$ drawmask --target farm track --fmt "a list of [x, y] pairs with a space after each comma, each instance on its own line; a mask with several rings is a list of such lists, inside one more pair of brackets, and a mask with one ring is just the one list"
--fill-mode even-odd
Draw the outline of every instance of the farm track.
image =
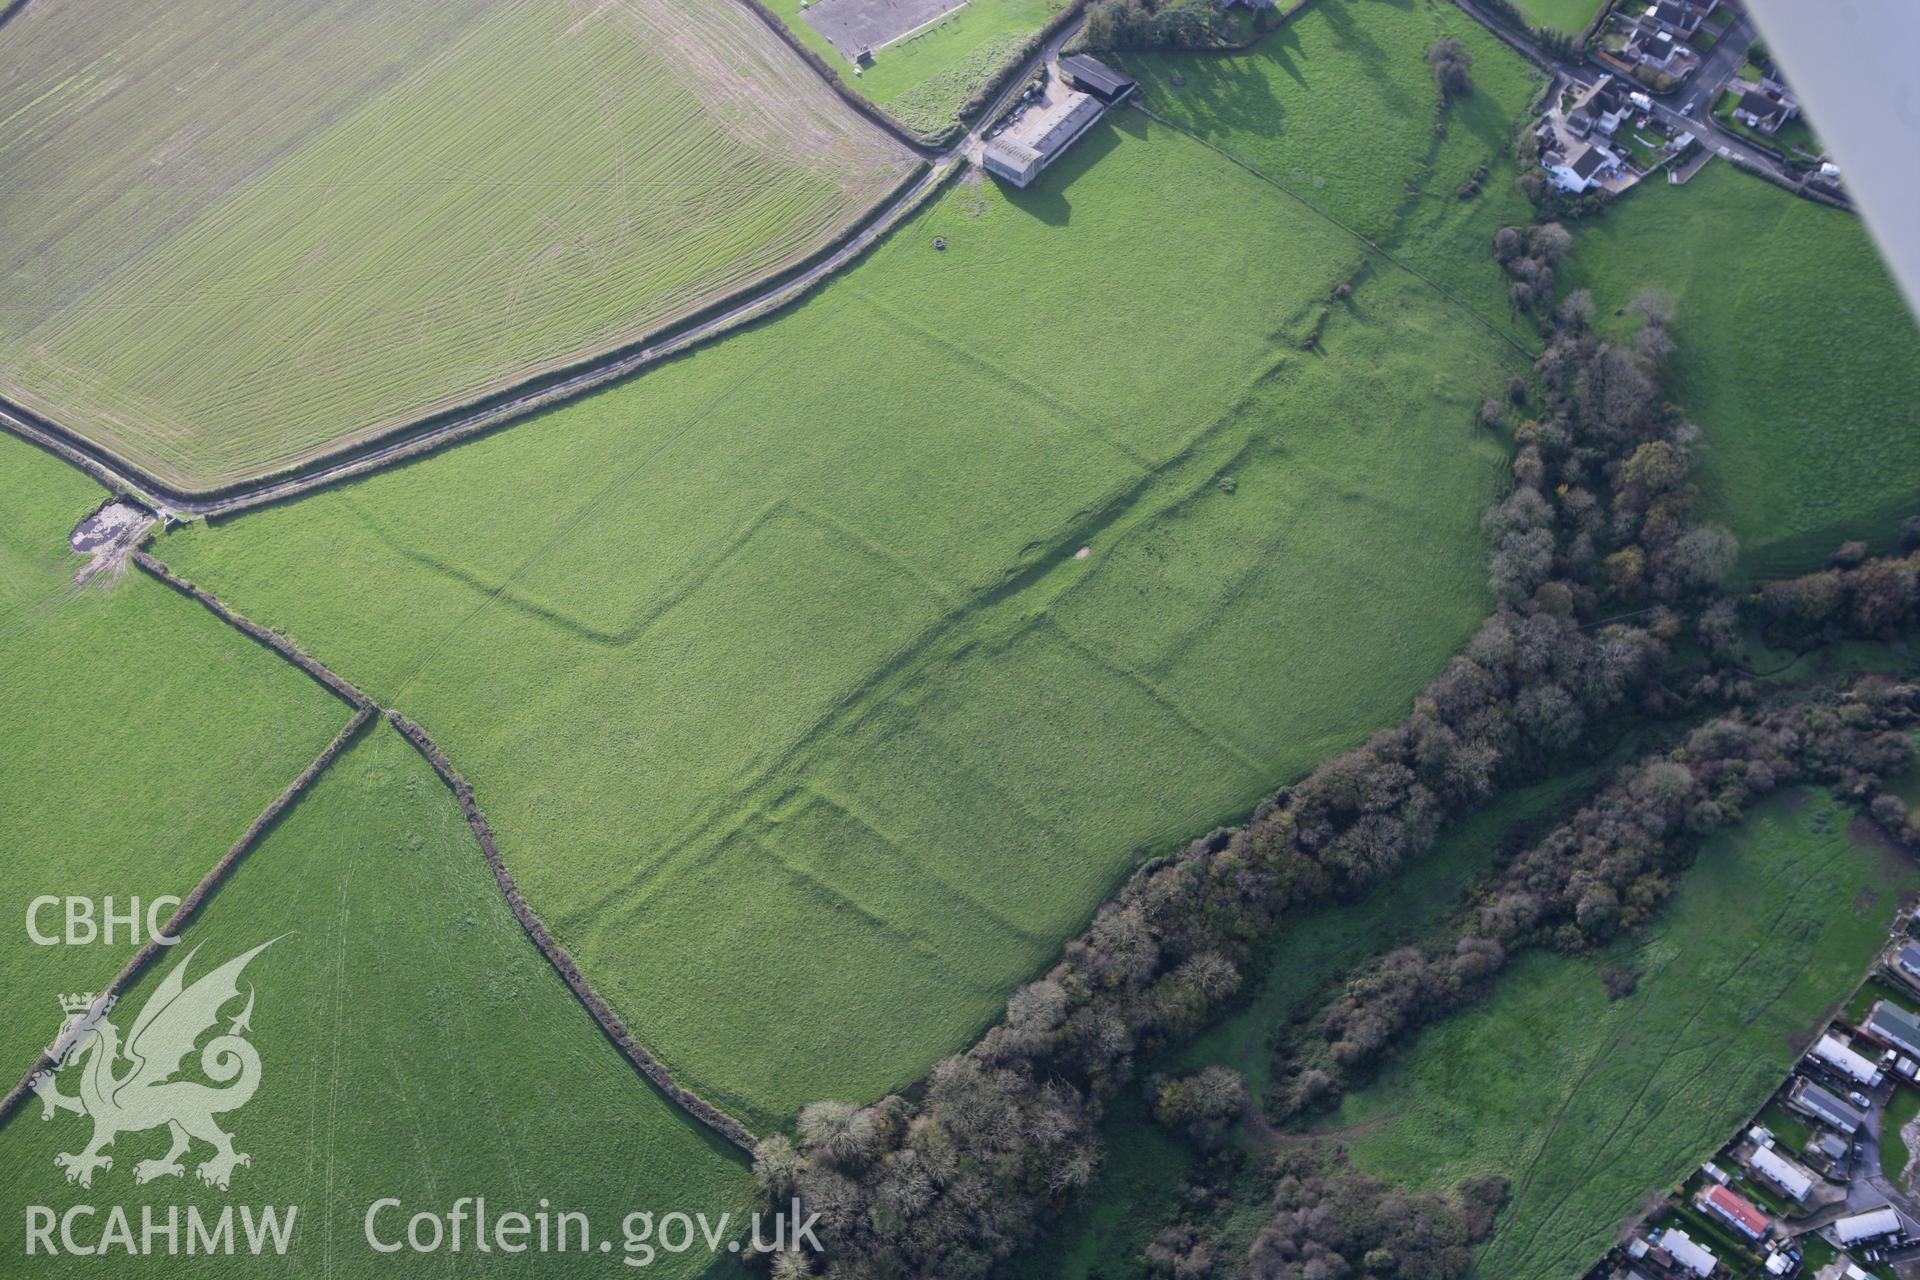
[[[282, 657], [354, 708], [354, 714], [332, 741], [264, 810], [186, 897], [161, 930], [164, 935], [176, 939], [202, 904], [332, 762], [375, 717], [382, 715], [426, 759], [456, 798], [511, 913], [614, 1046], [669, 1102], [750, 1155], [757, 1140], [744, 1124], [682, 1084], [635, 1037], [587, 981], [575, 963], [520, 894], [514, 878], [500, 856], [489, 825], [468, 784], [423, 728], [396, 710], [379, 706], [366, 694], [282, 636], [240, 615], [141, 548], [130, 557], [142, 570]], [[91, 1012], [98, 1017], [164, 949], [150, 939], [96, 998]], [[0, 1124], [31, 1094], [34, 1075], [51, 1067], [63, 1046], [57, 1039], [0, 1102]]]

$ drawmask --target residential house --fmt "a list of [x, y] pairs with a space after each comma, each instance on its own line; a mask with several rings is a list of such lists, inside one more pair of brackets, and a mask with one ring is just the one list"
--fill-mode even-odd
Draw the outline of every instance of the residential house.
[[1571, 194], [1579, 194], [1602, 184], [1605, 178], [1619, 170], [1620, 161], [1610, 150], [1596, 143], [1575, 143], [1568, 150], [1543, 154], [1542, 164], [1554, 186]]
[[1811, 1192], [1816, 1180], [1811, 1171], [1783, 1156], [1771, 1147], [1760, 1147], [1755, 1149], [1749, 1161], [1750, 1170], [1761, 1180], [1783, 1193], [1797, 1203], [1804, 1203]]
[[1904, 1009], [1883, 999], [1875, 1004], [1864, 1030], [1872, 1037], [1908, 1055], [1920, 1057], [1920, 1018]]
[[[1901, 946], [1896, 954], [1894, 967], [1898, 973], [1913, 982], [1920, 983], [1920, 944], [1909, 941]], [[1834, 176], [1839, 176], [1836, 168]]]
[[1765, 1213], [1750, 1201], [1726, 1187], [1716, 1185], [1706, 1189], [1697, 1199], [1697, 1203], [1703, 1211], [1717, 1218], [1743, 1236], [1756, 1241], [1763, 1239], [1768, 1231], [1769, 1221]]
[[1677, 40], [1684, 41], [1694, 36], [1704, 21], [1717, 6], [1717, 0], [1706, 0], [1705, 4], [1691, 0], [1657, 0], [1646, 9], [1641, 21], [1642, 28], [1651, 26], [1669, 33]]
[[1582, 87], [1570, 103], [1565, 117], [1568, 128], [1576, 137], [1584, 138], [1595, 132], [1610, 138], [1629, 113], [1630, 103], [1614, 83], [1610, 75], [1603, 74], [1591, 85]]
[[1644, 24], [1637, 29], [1625, 47], [1625, 57], [1666, 74], [1676, 74], [1676, 68], [1691, 56], [1691, 50], [1670, 32], [1651, 24]]
[[1877, 1062], [1861, 1054], [1829, 1032], [1823, 1035], [1815, 1044], [1808, 1056], [1830, 1070], [1848, 1079], [1862, 1088], [1871, 1088], [1880, 1082], [1885, 1074]]
[[1733, 117], [1743, 125], [1768, 135], [1773, 135], [1786, 123], [1798, 114], [1798, 105], [1788, 98], [1773, 96], [1760, 89], [1751, 89], [1742, 94], [1733, 112]]
[[1680, 1268], [1704, 1280], [1713, 1273], [1717, 1265], [1717, 1258], [1710, 1250], [1694, 1242], [1686, 1231], [1676, 1228], [1669, 1228], [1660, 1232], [1656, 1243], [1672, 1260]]
[[1804, 1114], [1851, 1136], [1864, 1125], [1866, 1118], [1865, 1112], [1840, 1098], [1830, 1091], [1802, 1077], [1796, 1081], [1787, 1099], [1788, 1105]]
[[1890, 1205], [1879, 1209], [1840, 1218], [1833, 1223], [1835, 1233], [1843, 1245], [1851, 1245], [1858, 1242], [1898, 1234], [1903, 1228], [1898, 1214]]

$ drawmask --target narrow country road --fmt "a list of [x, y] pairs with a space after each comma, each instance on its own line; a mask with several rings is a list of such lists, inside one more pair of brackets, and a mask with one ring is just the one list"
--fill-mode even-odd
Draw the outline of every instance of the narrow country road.
[[112, 487], [133, 494], [163, 516], [224, 516], [356, 476], [504, 424], [629, 375], [793, 302], [853, 261], [908, 218], [960, 166], [978, 160], [985, 131], [1009, 105], [1036, 71], [1055, 60], [1063, 46], [1082, 26], [1085, 18], [1076, 16], [1031, 54], [965, 137], [931, 159], [927, 170], [831, 254], [794, 276], [766, 285], [722, 312], [668, 334], [640, 348], [616, 350], [558, 380], [545, 381], [495, 399], [483, 407], [440, 420], [425, 429], [395, 436], [383, 444], [218, 497], [201, 499], [179, 494], [53, 421], [4, 396], [0, 396], [0, 426], [43, 446]]

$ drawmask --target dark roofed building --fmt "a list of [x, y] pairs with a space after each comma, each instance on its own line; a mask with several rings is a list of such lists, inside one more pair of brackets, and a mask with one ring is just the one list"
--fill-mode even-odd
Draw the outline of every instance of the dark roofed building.
[[1135, 80], [1097, 60], [1084, 54], [1076, 54], [1060, 59], [1060, 69], [1063, 77], [1075, 88], [1092, 96], [1109, 105], [1120, 103], [1133, 93], [1138, 86]]
[[1589, 147], [1573, 158], [1570, 168], [1580, 179], [1588, 179], [1607, 163], [1608, 155], [1597, 147]]
[[1784, 110], [1782, 104], [1759, 90], [1747, 90], [1739, 100], [1738, 111], [1756, 120], [1770, 120]]
[[1876, 1039], [1910, 1055], [1920, 1055], [1920, 1018], [1900, 1007], [1882, 999], [1873, 1009], [1865, 1030]]
[[1821, 1086], [1803, 1078], [1797, 1081], [1787, 1100], [1789, 1105], [1803, 1113], [1848, 1135], [1857, 1132], [1865, 1122], [1867, 1114]]
[[1913, 942], [1907, 942], [1897, 952], [1897, 964], [1909, 977], [1920, 980], [1920, 945]]

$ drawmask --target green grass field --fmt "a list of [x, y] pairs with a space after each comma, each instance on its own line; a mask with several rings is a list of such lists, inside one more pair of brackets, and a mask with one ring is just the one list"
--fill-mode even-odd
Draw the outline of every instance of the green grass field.
[[1908, 1144], [1903, 1132], [1904, 1128], [1920, 1116], [1920, 1090], [1901, 1088], [1895, 1090], [1882, 1116], [1879, 1134], [1882, 1150], [1882, 1169], [1897, 1185], [1910, 1186], [1916, 1179], [1906, 1177], [1905, 1172], [1917, 1153]]
[[1485, 1279], [1578, 1277], [1594, 1262], [1645, 1192], [1664, 1188], [1716, 1149], [1780, 1084], [1805, 1037], [1855, 984], [1880, 943], [1899, 896], [1920, 882], [1911, 865], [1855, 845], [1843, 834], [1846, 818], [1821, 794], [1797, 809], [1791, 797], [1767, 803], [1747, 826], [1710, 841], [1650, 938], [1600, 959], [1643, 970], [1636, 994], [1609, 1004], [1592, 961], [1529, 953], [1508, 970], [1490, 1002], [1426, 1033], [1375, 1085], [1350, 1096], [1323, 1129], [1340, 1134], [1361, 1169], [1409, 1183], [1440, 1186], [1483, 1171], [1511, 1177], [1514, 1191], [1475, 1273]]
[[1742, 540], [1749, 572], [1772, 577], [1815, 568], [1844, 538], [1867, 537], [1882, 545], [1914, 507], [1920, 480], [1920, 334], [1857, 219], [1798, 198], [1716, 160], [1681, 188], [1648, 183], [1579, 228], [1561, 283], [1591, 289], [1604, 310], [1623, 306], [1644, 288], [1664, 289], [1676, 302], [1673, 397], [1703, 429], [1709, 515], [1727, 523]]
[[0, 388], [175, 486], [199, 491], [274, 472], [655, 330], [826, 245], [908, 174], [911, 156], [850, 111], [742, 5], [649, 0], [582, 10], [525, 0], [466, 0], [451, 6], [314, 11], [229, 0], [195, 0], [160, 11], [118, 0], [104, 9], [54, 0], [0, 29], [0, 62], [31, 70], [0, 85], [0, 224], [32, 230], [0, 291]]
[[1570, 36], [1580, 36], [1604, 6], [1605, 0], [1515, 0], [1516, 5], [1524, 15], [1529, 24], [1535, 28], [1556, 30]]
[[644, 1041], [706, 1092], [766, 1124], [819, 1096], [875, 1097], [965, 1044], [1128, 872], [1134, 850], [1184, 840], [1395, 716], [1477, 623], [1486, 603], [1476, 514], [1494, 488], [1503, 446], [1472, 426], [1475, 405], [1512, 372], [1513, 351], [1403, 272], [1375, 271], [1323, 320], [1332, 285], [1358, 271], [1363, 252], [1343, 232], [1192, 141], [1124, 112], [1022, 194], [962, 183], [863, 262], [799, 308], [629, 383], [440, 456], [163, 543], [163, 557], [424, 723], [473, 782], [529, 897]]
[[[1226, 54], [1136, 53], [1124, 55], [1150, 109], [1280, 183], [1310, 205], [1377, 243], [1466, 302], [1475, 312], [1537, 346], [1532, 324], [1512, 325], [1503, 275], [1490, 256], [1491, 238], [1501, 226], [1532, 221], [1532, 210], [1514, 185], [1513, 138], [1542, 82], [1539, 72], [1451, 4], [1381, 0], [1318, 0], [1246, 51]], [[1474, 93], [1441, 111], [1424, 53], [1440, 36], [1458, 37], [1473, 55]], [[1483, 164], [1489, 171], [1478, 192], [1465, 200], [1458, 193]]]
[[[1307, 913], [1285, 929], [1270, 950], [1257, 989], [1245, 1006], [1186, 1045], [1144, 1065], [1141, 1073], [1184, 1074], [1212, 1064], [1240, 1070], [1256, 1100], [1263, 1099], [1270, 1080], [1273, 1040], [1295, 1016], [1311, 1011], [1335, 981], [1371, 955], [1418, 942], [1456, 912], [1463, 892], [1490, 869], [1506, 842], [1583, 796], [1602, 771], [1595, 765], [1510, 794], [1453, 830], [1426, 856], [1357, 902]], [[1194, 1157], [1192, 1149], [1153, 1120], [1138, 1090], [1128, 1090], [1112, 1104], [1101, 1129], [1107, 1152], [1097, 1189], [1072, 1206], [1043, 1244], [1022, 1261], [1020, 1274], [1033, 1280], [1082, 1280], [1131, 1274], [1142, 1251], [1160, 1229], [1183, 1214], [1179, 1199], [1184, 1169]], [[1234, 1137], [1258, 1161], [1270, 1154], [1265, 1142], [1241, 1129]]]
[[845, 82], [876, 103], [906, 127], [930, 139], [944, 140], [959, 135], [958, 113], [970, 97], [991, 80], [1063, 8], [1062, 0], [971, 0], [936, 21], [877, 50], [872, 64], [859, 70], [802, 16], [802, 0], [768, 0], [769, 7], [807, 46], [819, 52]]
[[[0, 1076], [10, 1088], [60, 1027], [59, 994], [102, 988], [139, 946], [118, 930], [114, 944], [36, 946], [25, 931], [29, 904], [42, 895], [114, 899], [123, 913], [129, 897], [183, 896], [346, 722], [351, 710], [301, 673], [168, 588], [137, 572], [115, 583], [98, 576], [84, 588], [72, 581], [82, 558], [68, 550], [68, 532], [106, 496], [92, 481], [53, 457], [9, 435], [0, 437], [0, 672], [0, 722], [9, 727], [8, 750], [0, 752], [0, 907], [0, 985], [11, 1001], [0, 1025]], [[38, 917], [41, 933], [64, 933], [63, 908], [51, 908]]]
[[[271, 939], [244, 972], [242, 992], [255, 991], [251, 1039], [261, 1060], [259, 1092], [219, 1120], [253, 1162], [234, 1171], [229, 1192], [201, 1185], [193, 1168], [210, 1150], [196, 1143], [182, 1176], [136, 1185], [134, 1164], [166, 1151], [164, 1130], [121, 1133], [89, 1190], [66, 1184], [52, 1157], [86, 1142], [88, 1122], [63, 1112], [46, 1122], [32, 1099], [0, 1129], [0, 1192], [10, 1205], [100, 1205], [100, 1215], [79, 1227], [82, 1241], [104, 1229], [107, 1205], [125, 1206], [138, 1239], [141, 1206], [192, 1205], [211, 1215], [227, 1204], [299, 1206], [284, 1258], [35, 1258], [32, 1274], [303, 1275], [604, 1275], [622, 1272], [622, 1219], [633, 1211], [731, 1213], [739, 1223], [751, 1182], [738, 1154], [662, 1100], [614, 1049], [512, 918], [452, 797], [424, 761], [392, 730], [376, 722], [324, 775], [256, 851], [238, 867], [173, 954], [144, 975], [113, 1018], [123, 1035], [171, 965], [196, 946], [189, 979]], [[402, 1201], [375, 1221], [382, 1242], [400, 1239], [413, 1212], [444, 1213], [462, 1196], [485, 1196], [491, 1213], [574, 1210], [588, 1214], [595, 1240], [612, 1239], [614, 1253], [476, 1254], [470, 1236], [462, 1253], [378, 1255], [365, 1241], [367, 1209], [383, 1197]], [[657, 1258], [646, 1274], [698, 1275], [712, 1259], [701, 1249]], [[0, 1237], [16, 1259], [25, 1249], [17, 1217]], [[59, 1077], [63, 1093], [75, 1093], [74, 1067]]]

